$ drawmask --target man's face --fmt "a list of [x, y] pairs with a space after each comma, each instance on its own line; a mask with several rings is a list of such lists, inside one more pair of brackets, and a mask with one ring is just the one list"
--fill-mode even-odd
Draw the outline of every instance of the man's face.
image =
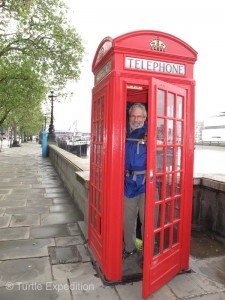
[[144, 123], [145, 119], [146, 121], [146, 117], [144, 117], [143, 111], [139, 108], [134, 108], [131, 112], [129, 117], [129, 121], [131, 129], [134, 130], [138, 128], [139, 128], [143, 127]]

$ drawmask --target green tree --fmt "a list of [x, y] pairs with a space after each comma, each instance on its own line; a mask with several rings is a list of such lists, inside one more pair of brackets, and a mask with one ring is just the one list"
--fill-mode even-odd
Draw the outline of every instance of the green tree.
[[82, 39], [73, 27], [71, 27], [66, 18], [67, 9], [64, 3], [60, 0], [0, 0], [0, 107], [0, 125], [12, 114], [16, 113], [17, 109], [24, 107], [29, 107], [30, 111], [38, 103], [42, 102], [45, 98], [46, 92], [53, 89], [60, 95], [68, 80], [78, 80], [80, 76], [80, 66], [84, 53], [84, 49]]
[[18, 135], [25, 138], [26, 137], [35, 135], [40, 132], [41, 129], [43, 125], [43, 115], [40, 104], [32, 108], [32, 110], [22, 109], [16, 114], [15, 118], [11, 119], [13, 120], [13, 124], [16, 125]]
[[37, 105], [30, 110], [25, 108], [22, 108], [18, 109], [15, 113], [11, 113], [9, 118], [8, 118], [6, 123], [7, 127], [11, 129], [12, 136], [13, 140], [13, 145], [17, 145], [18, 136], [24, 141], [26, 137], [37, 135], [40, 131], [43, 125], [43, 115], [41, 107], [41, 105]]
[[15, 114], [22, 109], [31, 110], [45, 99], [45, 95], [47, 91], [44, 81], [40, 79], [39, 75], [33, 70], [30, 62], [28, 61], [19, 63], [15, 62], [9, 62], [6, 60], [1, 60], [0, 79], [0, 126], [9, 117], [10, 119], [10, 115]]

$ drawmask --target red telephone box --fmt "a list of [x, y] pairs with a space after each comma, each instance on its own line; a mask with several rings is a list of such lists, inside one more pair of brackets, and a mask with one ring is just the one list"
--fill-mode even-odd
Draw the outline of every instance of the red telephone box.
[[[189, 269], [189, 258], [191, 223], [193, 174], [194, 132], [194, 105], [195, 83], [193, 76], [194, 63], [197, 59], [197, 52], [186, 43], [172, 35], [156, 31], [137, 31], [122, 35], [114, 39], [107, 37], [101, 42], [96, 52], [92, 67], [95, 78], [95, 85], [92, 92], [92, 117], [90, 167], [90, 185], [88, 239], [89, 250], [96, 266], [102, 278], [106, 283], [111, 284], [140, 279], [140, 274], [143, 281], [143, 298], [148, 297], [179, 272]], [[127, 114], [127, 107], [134, 102], [141, 102], [146, 106], [148, 113], [147, 168], [146, 173], [146, 198], [143, 261], [143, 270], [134, 266], [134, 270], [129, 274], [124, 271], [124, 262], [122, 258], [123, 232], [124, 167], [124, 160]], [[157, 181], [159, 197], [155, 198], [156, 182]]]

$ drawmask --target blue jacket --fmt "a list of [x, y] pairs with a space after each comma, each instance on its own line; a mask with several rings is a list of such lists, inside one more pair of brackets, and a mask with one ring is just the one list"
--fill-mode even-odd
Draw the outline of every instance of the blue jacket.
[[145, 174], [132, 174], [132, 171], [142, 171], [146, 170], [147, 147], [146, 143], [141, 144], [136, 141], [128, 140], [131, 139], [142, 139], [147, 133], [147, 123], [145, 120], [144, 127], [136, 129], [130, 133], [130, 129], [128, 127], [127, 134], [126, 144], [125, 151], [125, 169], [124, 192], [126, 197], [132, 198], [142, 193], [145, 193], [146, 184], [145, 183]]

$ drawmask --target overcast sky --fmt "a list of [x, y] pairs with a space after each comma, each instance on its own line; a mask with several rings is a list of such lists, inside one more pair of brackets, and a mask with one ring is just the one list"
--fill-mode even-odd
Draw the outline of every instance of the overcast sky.
[[194, 73], [194, 78], [196, 81], [196, 111], [195, 115], [196, 121], [200, 121], [225, 110], [225, 96], [223, 92], [225, 84], [225, 78], [224, 74], [225, 66], [225, 19], [224, 15], [225, 7], [225, 1], [219, 0], [104, 0], [63, 0], [71, 9], [68, 17], [84, 41], [86, 49], [86, 53], [83, 64], [81, 79], [78, 83], [74, 85], [74, 98], [69, 102], [55, 105], [55, 124], [56, 130], [60, 129], [64, 129], [68, 130], [71, 124], [76, 120], [80, 131], [90, 131], [91, 105], [91, 91], [93, 86], [94, 80], [91, 68], [96, 49], [104, 37], [109, 36], [113, 38], [132, 31], [141, 30], [155, 30], [165, 32], [175, 36], [179, 38], [187, 43], [198, 52], [198, 59], [195, 64]]

